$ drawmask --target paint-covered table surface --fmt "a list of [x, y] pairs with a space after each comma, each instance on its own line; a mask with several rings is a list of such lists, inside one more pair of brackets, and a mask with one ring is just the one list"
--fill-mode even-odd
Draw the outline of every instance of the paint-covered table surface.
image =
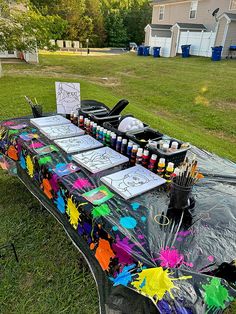
[[[96, 279], [103, 273], [105, 280], [97, 280], [98, 291], [109, 289], [100, 285], [112, 286], [113, 299], [109, 301], [111, 307], [122, 313], [208, 313], [221, 313], [233, 300], [236, 295], [235, 284], [236, 260], [236, 164], [194, 147], [188, 154], [196, 154], [200, 169], [205, 177], [194, 187], [193, 194], [196, 206], [183, 215], [168, 209], [169, 194], [161, 188], [154, 189], [127, 201], [117, 194], [99, 205], [93, 205], [82, 195], [102, 185], [100, 177], [127, 168], [127, 163], [93, 175], [72, 161], [71, 155], [67, 155], [33, 126], [27, 117], [0, 122], [0, 165], [5, 169], [16, 171], [19, 178], [64, 227], [67, 233], [84, 255], [92, 270]], [[124, 185], [133, 184], [137, 178], [129, 177]], [[148, 306], [139, 306], [148, 299]], [[125, 303], [125, 298], [131, 295], [132, 299]], [[104, 304], [100, 304], [101, 312], [104, 313]]]

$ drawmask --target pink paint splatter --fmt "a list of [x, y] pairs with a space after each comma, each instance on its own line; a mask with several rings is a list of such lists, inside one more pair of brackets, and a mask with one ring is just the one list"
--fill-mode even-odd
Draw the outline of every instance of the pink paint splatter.
[[208, 256], [208, 260], [211, 262], [215, 261], [214, 260], [214, 256]]
[[138, 235], [139, 240], [140, 239], [144, 239], [144, 235], [140, 235], [142, 234]]
[[191, 234], [191, 231], [189, 230], [185, 231], [182, 231], [178, 232], [178, 235], [184, 237], [189, 236], [187, 235]]
[[40, 142], [36, 142], [32, 143], [29, 147], [33, 149], [40, 148], [44, 146], [44, 144]]
[[1, 124], [4, 126], [10, 126], [15, 124], [15, 122], [11, 121], [7, 121]]
[[173, 247], [173, 248], [166, 247], [166, 249], [161, 249], [160, 254], [159, 260], [161, 261], [161, 266], [163, 267], [172, 268], [176, 268], [183, 264], [190, 267], [194, 267], [192, 263], [188, 263], [184, 261], [184, 255], [179, 253], [178, 250]]
[[133, 247], [136, 245], [130, 243], [128, 238], [126, 237], [123, 239], [121, 241], [118, 235], [116, 238], [116, 243], [112, 244], [112, 249], [115, 253], [116, 257], [118, 257], [120, 263], [124, 265], [128, 264], [133, 263], [133, 259], [131, 255], [132, 250], [133, 252]]
[[78, 179], [74, 182], [73, 187], [73, 189], [77, 189], [90, 188], [90, 187], [92, 188], [93, 186], [88, 179], [84, 178], [79, 178], [81, 179]]

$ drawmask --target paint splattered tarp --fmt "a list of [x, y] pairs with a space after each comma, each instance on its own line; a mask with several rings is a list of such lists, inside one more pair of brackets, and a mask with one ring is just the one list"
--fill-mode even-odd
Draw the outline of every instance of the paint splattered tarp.
[[[235, 288], [236, 230], [236, 164], [194, 147], [188, 154], [196, 154], [201, 170], [206, 177], [194, 187], [193, 194], [196, 205], [183, 215], [175, 212], [169, 208], [169, 196], [167, 192], [158, 188], [127, 201], [116, 195], [99, 205], [93, 205], [82, 195], [101, 186], [100, 177], [125, 169], [127, 165], [120, 166], [93, 175], [77, 165], [55, 145], [30, 124], [28, 118], [1, 122], [0, 129], [0, 151], [2, 155], [0, 160], [7, 159], [15, 162], [19, 177], [30, 186], [34, 187], [34, 193], [50, 211], [60, 220], [75, 242], [80, 237], [85, 241], [87, 250], [99, 264], [107, 279], [114, 288], [125, 287], [150, 299], [159, 313], [221, 313], [233, 300], [236, 294]], [[133, 310], [138, 299], [133, 298]]]

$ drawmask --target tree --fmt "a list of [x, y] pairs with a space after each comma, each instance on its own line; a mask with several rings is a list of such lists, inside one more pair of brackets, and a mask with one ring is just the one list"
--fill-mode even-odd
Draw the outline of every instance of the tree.
[[101, 4], [100, 0], [86, 0], [85, 5], [86, 3], [86, 16], [88, 16], [92, 21], [92, 31], [90, 35], [89, 34], [90, 42], [91, 44], [96, 47], [102, 47], [104, 44], [106, 37], [106, 33], [104, 24], [104, 20], [102, 12]]
[[19, 6], [10, 7], [7, 1], [1, 0], [0, 1], [0, 51], [10, 50], [25, 51], [34, 51], [38, 48], [43, 48], [45, 47], [52, 48], [49, 40], [53, 38], [56, 33], [58, 35], [64, 32], [65, 27], [67, 26], [67, 22], [63, 20], [58, 16], [49, 16], [45, 17], [36, 10], [30, 6], [28, 2], [23, 3]]
[[110, 10], [112, 11], [108, 13], [106, 20], [107, 40], [107, 45], [113, 47], [122, 47], [126, 45], [127, 37], [126, 29], [125, 29], [122, 16], [121, 15], [119, 10]]

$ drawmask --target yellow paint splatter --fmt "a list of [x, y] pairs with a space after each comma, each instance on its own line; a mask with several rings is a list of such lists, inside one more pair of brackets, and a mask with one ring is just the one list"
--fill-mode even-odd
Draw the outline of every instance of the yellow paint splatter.
[[169, 292], [171, 298], [174, 298], [171, 292], [173, 288], [177, 289], [179, 288], [175, 286], [173, 282], [175, 280], [184, 280], [192, 278], [191, 276], [185, 276], [177, 278], [172, 278], [168, 276], [171, 275], [171, 274], [168, 269], [165, 270], [161, 267], [156, 267], [158, 268], [146, 269], [142, 270], [142, 272], [138, 274], [138, 278], [134, 282], [130, 283], [140, 292], [144, 295], [149, 297], [152, 301], [156, 303], [163, 298], [166, 292]]
[[26, 164], [28, 171], [29, 176], [32, 178], [33, 178], [34, 174], [34, 165], [32, 161], [32, 160], [29, 155], [27, 155], [26, 160]]
[[77, 229], [78, 225], [78, 221], [80, 220], [81, 221], [80, 215], [81, 215], [79, 211], [78, 212], [78, 208], [88, 203], [81, 203], [80, 205], [76, 206], [76, 205], [73, 201], [71, 197], [67, 199], [67, 206], [66, 211], [68, 215], [70, 218], [70, 222], [74, 229]]

